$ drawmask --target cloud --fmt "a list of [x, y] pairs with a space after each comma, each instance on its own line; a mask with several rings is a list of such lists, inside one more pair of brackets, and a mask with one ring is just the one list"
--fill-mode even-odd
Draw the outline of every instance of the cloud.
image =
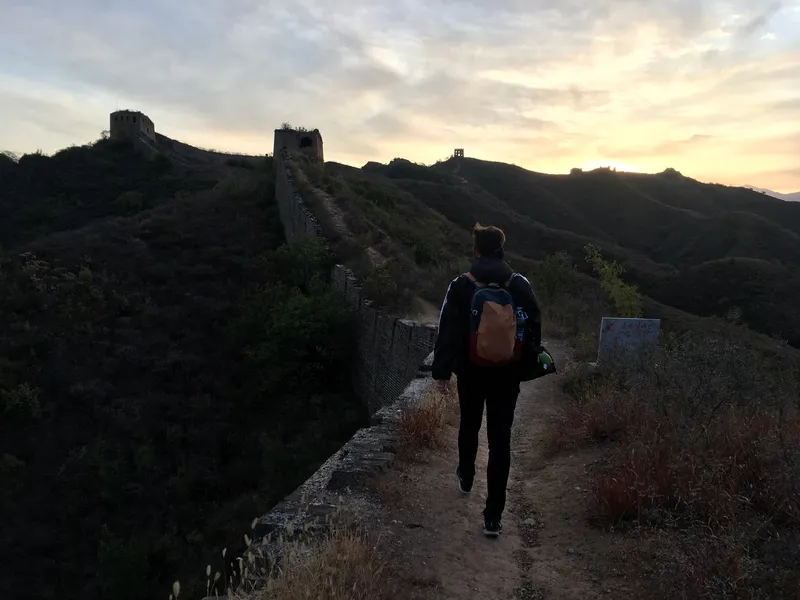
[[688, 138], [684, 139], [663, 141], [656, 144], [643, 144], [638, 146], [627, 148], [621, 148], [611, 145], [603, 147], [606, 153], [610, 155], [618, 155], [628, 157], [637, 157], [641, 158], [652, 157], [660, 157], [673, 156], [681, 153], [689, 149], [697, 149], [702, 146], [707, 147], [715, 139], [713, 135], [695, 134]]
[[779, 12], [783, 5], [782, 1], [777, 1], [771, 3], [762, 11], [740, 28], [740, 29], [737, 33], [739, 37], [743, 38], [751, 36], [758, 32], [766, 26], [774, 15]]
[[144, 110], [154, 119], [158, 130], [193, 144], [250, 152], [270, 150], [272, 129], [285, 121], [321, 128], [329, 158], [358, 164], [401, 156], [430, 162], [463, 145], [469, 154], [559, 172], [590, 161], [620, 160], [654, 172], [671, 165], [688, 174], [736, 183], [744, 165], [773, 165], [763, 173], [791, 170], [797, 157], [780, 153], [795, 147], [773, 143], [778, 136], [800, 132], [800, 113], [795, 111], [800, 70], [800, 0], [786, 0], [765, 5], [746, 0], [406, 0], [376, 2], [364, 0], [297, 0], [290, 5], [272, 0], [198, 0], [181, 4], [164, 0], [76, 0], [72, 2], [5, 0], [0, 30], [0, 146], [15, 150], [47, 149], [95, 138], [116, 105]]
[[800, 187], [797, 182], [800, 181], [800, 167], [788, 169], [753, 172], [751, 176], [756, 183], [752, 184], [761, 187], [767, 187], [757, 182], [769, 182], [774, 187], [766, 188], [777, 192], [787, 194], [800, 192]]
[[779, 101], [772, 104], [767, 108], [768, 111], [790, 116], [800, 114], [800, 94], [799, 96], [785, 100]]

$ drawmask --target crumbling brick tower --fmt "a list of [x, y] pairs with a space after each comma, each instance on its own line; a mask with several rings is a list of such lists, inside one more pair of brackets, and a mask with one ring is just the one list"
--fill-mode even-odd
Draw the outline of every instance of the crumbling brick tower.
[[110, 114], [110, 137], [113, 139], [137, 139], [142, 136], [146, 137], [153, 141], [156, 141], [154, 124], [152, 120], [140, 111], [120, 110]]
[[281, 150], [285, 148], [291, 153], [301, 153], [324, 162], [323, 144], [322, 137], [318, 129], [310, 131], [283, 128], [275, 130], [274, 145], [274, 156], [278, 156]]

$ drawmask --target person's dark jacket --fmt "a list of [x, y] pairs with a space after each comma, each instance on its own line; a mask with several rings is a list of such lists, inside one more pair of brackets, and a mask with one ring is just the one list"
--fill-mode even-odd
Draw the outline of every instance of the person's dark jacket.
[[[483, 369], [492, 367], [477, 367], [470, 364], [469, 357], [469, 318], [471, 299], [476, 287], [463, 273], [449, 284], [441, 310], [432, 366], [432, 377], [436, 380], [449, 380], [453, 373], [458, 375], [468, 369]], [[528, 315], [527, 327], [528, 331], [525, 352], [541, 347], [541, 312], [530, 282], [523, 276], [513, 271], [500, 257], [480, 257], [473, 262], [470, 272], [478, 281], [484, 284], [496, 283], [501, 285], [509, 282], [508, 289], [516, 305], [522, 308]]]

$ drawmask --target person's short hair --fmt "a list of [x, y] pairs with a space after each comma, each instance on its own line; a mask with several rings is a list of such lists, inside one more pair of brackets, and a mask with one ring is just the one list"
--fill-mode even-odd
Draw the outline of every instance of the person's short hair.
[[477, 222], [472, 229], [473, 240], [474, 246], [479, 254], [483, 256], [491, 254], [504, 247], [506, 239], [504, 232], [500, 228], [493, 226], [484, 226]]

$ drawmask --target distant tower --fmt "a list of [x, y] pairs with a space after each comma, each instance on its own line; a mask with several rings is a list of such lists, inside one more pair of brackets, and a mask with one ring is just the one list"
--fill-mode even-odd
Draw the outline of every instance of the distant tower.
[[455, 148], [453, 156], [456, 158], [463, 158], [464, 156], [464, 149], [462, 148]]
[[301, 153], [324, 162], [323, 143], [322, 136], [318, 129], [311, 131], [283, 128], [275, 130], [274, 141], [274, 155], [277, 156], [284, 147], [291, 153]]
[[110, 135], [111, 139], [137, 139], [142, 136], [146, 137], [153, 141], [156, 141], [154, 124], [152, 120], [140, 111], [118, 110], [110, 114]]

